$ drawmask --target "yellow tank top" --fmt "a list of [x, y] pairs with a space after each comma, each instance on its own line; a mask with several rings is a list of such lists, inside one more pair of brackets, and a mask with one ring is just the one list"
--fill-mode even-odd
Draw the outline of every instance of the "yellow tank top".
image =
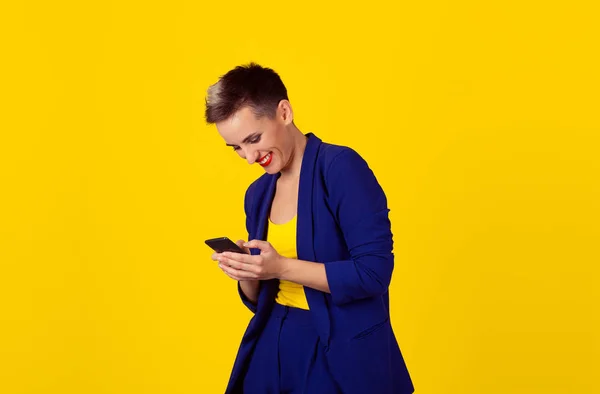
[[[275, 224], [269, 219], [269, 226], [267, 239], [279, 254], [285, 257], [297, 259], [296, 240], [296, 215], [293, 219], [283, 224]], [[303, 285], [284, 280], [279, 280], [279, 290], [276, 297], [276, 302], [283, 305], [309, 310], [309, 307], [306, 298]]]

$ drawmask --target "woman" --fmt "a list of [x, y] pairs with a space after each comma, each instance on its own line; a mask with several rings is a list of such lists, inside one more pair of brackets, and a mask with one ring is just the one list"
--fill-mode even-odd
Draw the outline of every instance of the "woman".
[[243, 302], [254, 314], [243, 337], [226, 392], [231, 393], [376, 393], [412, 393], [414, 389], [390, 323], [388, 290], [394, 263], [392, 251], [393, 244], [386, 197], [367, 163], [351, 148], [324, 143], [313, 133], [305, 135], [293, 123], [293, 113], [284, 84], [273, 70], [252, 63], [232, 69], [209, 88], [206, 103], [206, 119], [209, 124], [214, 124], [226, 143], [251, 164], [263, 166], [265, 173], [248, 187], [244, 201], [249, 242], [237, 241], [247, 253], [215, 253], [212, 257], [227, 276], [238, 281], [238, 291]]

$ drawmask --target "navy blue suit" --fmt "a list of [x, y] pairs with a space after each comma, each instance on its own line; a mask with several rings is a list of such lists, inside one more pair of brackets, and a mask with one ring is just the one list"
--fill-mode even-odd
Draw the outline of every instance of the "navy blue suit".
[[[386, 196], [368, 165], [358, 153], [347, 147], [325, 143], [310, 132], [302, 162], [299, 184], [297, 227], [297, 251], [299, 259], [324, 263], [331, 295], [305, 286], [305, 293], [330, 373], [344, 394], [407, 394], [415, 391], [390, 323], [388, 288], [394, 266], [393, 245]], [[261, 281], [257, 305], [251, 304], [238, 287], [243, 302], [254, 314], [241, 341], [226, 393], [242, 393], [242, 381], [258, 337], [272, 309], [278, 288], [278, 279]], [[246, 225], [249, 239], [265, 240], [269, 213], [279, 175], [264, 174], [248, 187], [245, 198]], [[253, 255], [261, 252], [257, 249], [251, 249]]]

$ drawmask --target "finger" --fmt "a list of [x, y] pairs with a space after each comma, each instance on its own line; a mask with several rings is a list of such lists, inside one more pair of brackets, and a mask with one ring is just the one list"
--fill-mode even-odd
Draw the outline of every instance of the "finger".
[[253, 256], [248, 254], [243, 254], [232, 252], [224, 252], [221, 257], [224, 258], [246, 264], [251, 264], [255, 263], [257, 256]]
[[223, 273], [232, 279], [239, 281], [241, 280], [245, 280], [246, 279], [239, 278], [223, 270]]
[[219, 267], [225, 272], [229, 275], [232, 276], [239, 278], [238, 280], [257, 279], [257, 275], [251, 272], [236, 269], [228, 266], [224, 264], [220, 264]]
[[237, 260], [237, 257], [241, 257], [244, 258], [253, 256], [246, 255], [236, 254], [236, 258], [229, 258], [225, 256], [220, 256], [219, 261], [223, 264], [241, 271], [248, 271], [254, 273], [257, 268], [255, 265], [249, 264], [242, 261]]
[[245, 247], [252, 248], [257, 248], [264, 252], [272, 250], [272, 246], [271, 245], [268, 241], [258, 240], [252, 240], [244, 244]]
[[224, 271], [224, 274], [228, 276], [230, 278], [237, 281], [244, 281], [248, 279], [239, 278]]
[[249, 248], [244, 247], [245, 241], [243, 240], [238, 240], [236, 243], [239, 247], [243, 249], [247, 254], [250, 254], [250, 252]]
[[214, 252], [216, 253], [214, 253], [211, 255], [211, 259], [214, 261], [217, 261], [219, 257], [222, 254], [218, 253]]

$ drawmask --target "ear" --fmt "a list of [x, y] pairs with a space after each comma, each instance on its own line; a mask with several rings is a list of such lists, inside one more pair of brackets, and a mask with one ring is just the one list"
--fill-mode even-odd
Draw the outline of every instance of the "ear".
[[277, 112], [278, 110], [279, 116], [279, 117], [283, 122], [286, 126], [292, 123], [293, 121], [293, 110], [289, 101], [284, 99], [279, 102]]

